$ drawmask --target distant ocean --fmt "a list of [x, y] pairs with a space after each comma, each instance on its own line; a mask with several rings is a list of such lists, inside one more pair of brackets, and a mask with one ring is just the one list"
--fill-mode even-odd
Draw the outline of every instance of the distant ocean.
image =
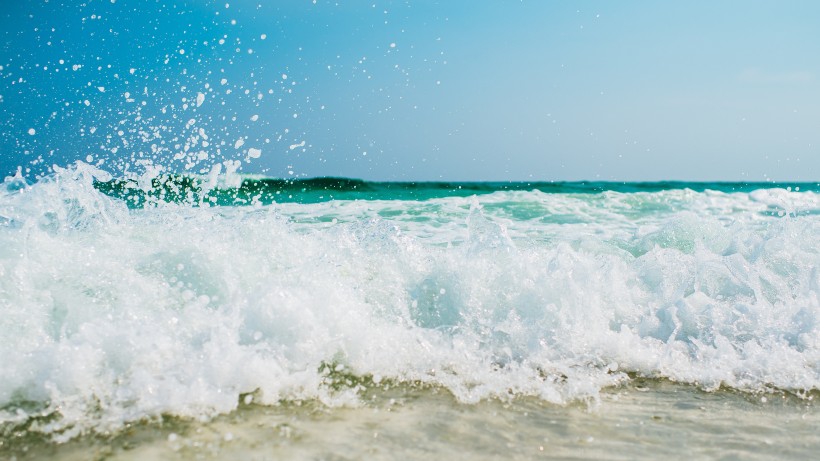
[[[820, 388], [820, 184], [654, 182], [650, 183], [570, 182], [396, 183], [337, 178], [287, 180], [245, 176], [116, 178], [80, 162], [31, 184], [19, 177], [5, 179], [0, 190], [0, 455], [19, 458], [60, 455], [59, 442], [84, 454], [116, 441], [109, 456], [148, 456], [167, 450], [182, 459], [230, 454], [250, 456], [258, 446], [274, 457], [377, 458], [399, 453], [424, 458], [423, 444], [439, 442], [456, 456], [487, 446], [486, 458], [520, 458], [541, 455], [631, 458], [650, 440], [691, 440], [693, 445], [718, 436], [712, 456], [805, 458], [819, 448], [817, 400]], [[336, 452], [309, 452], [322, 432]], [[725, 442], [729, 437], [750, 438], [745, 447]]]

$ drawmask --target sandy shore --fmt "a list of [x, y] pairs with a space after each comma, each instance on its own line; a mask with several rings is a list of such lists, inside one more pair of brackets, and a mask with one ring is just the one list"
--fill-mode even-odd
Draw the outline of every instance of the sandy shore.
[[820, 453], [820, 419], [816, 394], [803, 399], [785, 394], [747, 394], [731, 391], [705, 392], [689, 386], [651, 380], [635, 380], [628, 386], [603, 392], [600, 402], [559, 406], [523, 397], [508, 402], [488, 401], [473, 405], [458, 404], [446, 390], [402, 386], [365, 392], [362, 405], [354, 408], [327, 408], [316, 402], [290, 403], [272, 407], [245, 405], [235, 412], [204, 423], [169, 418], [164, 421], [134, 425], [117, 434], [106, 436], [86, 436], [59, 445], [21, 430], [7, 430], [1, 439], [0, 458], [22, 460], [133, 460], [156, 459], [186, 460], [369, 459], [639, 459], [809, 459]]

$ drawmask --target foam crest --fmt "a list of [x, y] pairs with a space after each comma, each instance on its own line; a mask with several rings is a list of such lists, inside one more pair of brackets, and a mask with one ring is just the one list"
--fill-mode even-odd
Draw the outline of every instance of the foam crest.
[[[637, 374], [696, 384], [709, 390], [724, 386], [747, 391], [780, 389], [802, 394], [820, 388], [820, 254], [816, 248], [820, 227], [816, 214], [783, 216], [761, 213], [769, 206], [748, 194], [699, 193], [691, 191], [587, 195], [502, 192], [476, 198], [442, 198], [426, 201], [363, 201], [240, 207], [189, 207], [167, 203], [136, 210], [95, 190], [93, 181], [104, 173], [80, 163], [32, 186], [9, 177], [0, 195], [0, 339], [0, 424], [23, 424], [63, 439], [85, 432], [115, 430], [130, 421], [157, 418], [164, 414], [201, 418], [231, 411], [248, 398], [268, 405], [284, 400], [317, 399], [329, 405], [354, 404], [361, 386], [403, 381], [428, 383], [449, 389], [462, 402], [529, 394], [556, 403], [596, 399], [599, 391]], [[782, 198], [803, 205], [817, 198], [790, 191]]]

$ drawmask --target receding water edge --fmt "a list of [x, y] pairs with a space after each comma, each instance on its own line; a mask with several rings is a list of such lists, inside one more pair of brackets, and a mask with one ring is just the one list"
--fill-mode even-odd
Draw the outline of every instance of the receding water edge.
[[246, 397], [235, 411], [206, 421], [169, 417], [126, 425], [122, 430], [103, 434], [87, 434], [61, 444], [21, 427], [5, 427], [0, 444], [0, 459], [28, 460], [235, 459], [533, 459], [544, 458], [575, 459], [710, 459], [730, 457], [745, 459], [808, 459], [820, 450], [820, 414], [817, 410], [818, 392], [800, 396], [784, 392], [752, 393], [726, 389], [710, 391], [661, 379], [634, 378], [625, 385], [602, 389], [599, 399], [555, 405], [533, 397], [485, 400], [474, 404], [459, 403], [445, 388], [408, 384], [384, 384], [363, 389], [357, 404], [331, 408], [316, 400], [283, 402], [272, 406], [257, 405]]

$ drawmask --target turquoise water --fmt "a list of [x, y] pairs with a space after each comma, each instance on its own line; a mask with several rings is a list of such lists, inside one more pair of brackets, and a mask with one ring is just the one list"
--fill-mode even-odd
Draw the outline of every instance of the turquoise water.
[[536, 191], [552, 194], [593, 194], [607, 192], [629, 193], [644, 192], [656, 192], [685, 189], [697, 192], [712, 191], [728, 193], [752, 191], [762, 189], [783, 189], [808, 192], [820, 192], [820, 183], [744, 182], [693, 182], [671, 181], [645, 182], [560, 181], [540, 182], [535, 181], [481, 182], [382, 182], [343, 178], [286, 179], [238, 176], [232, 179], [233, 184], [228, 185], [204, 178], [180, 175], [151, 178], [149, 187], [142, 187], [137, 180], [120, 180], [96, 181], [95, 187], [107, 194], [124, 200], [132, 206], [138, 207], [156, 200], [169, 201], [187, 201], [225, 206], [251, 204], [292, 203], [314, 203], [335, 200], [427, 200], [436, 198], [459, 197], [508, 191]]
[[[786, 419], [803, 412], [814, 418], [812, 402], [820, 388], [820, 199], [817, 184], [675, 183], [377, 183], [340, 179], [290, 181], [226, 175], [207, 177], [153, 177], [115, 180], [106, 172], [79, 162], [37, 182], [8, 177], [0, 190], [0, 423], [6, 440], [85, 440], [167, 420], [205, 421], [231, 414], [251, 403], [267, 409], [304, 401], [337, 415], [391, 389], [435, 389], [409, 408], [424, 408], [441, 392], [450, 397], [453, 411], [490, 419], [492, 405], [526, 401], [554, 409], [613, 405], [610, 397], [638, 379], [680, 383], [690, 393], [719, 392], [795, 400]], [[766, 409], [754, 409], [751, 419], [766, 419]]]

